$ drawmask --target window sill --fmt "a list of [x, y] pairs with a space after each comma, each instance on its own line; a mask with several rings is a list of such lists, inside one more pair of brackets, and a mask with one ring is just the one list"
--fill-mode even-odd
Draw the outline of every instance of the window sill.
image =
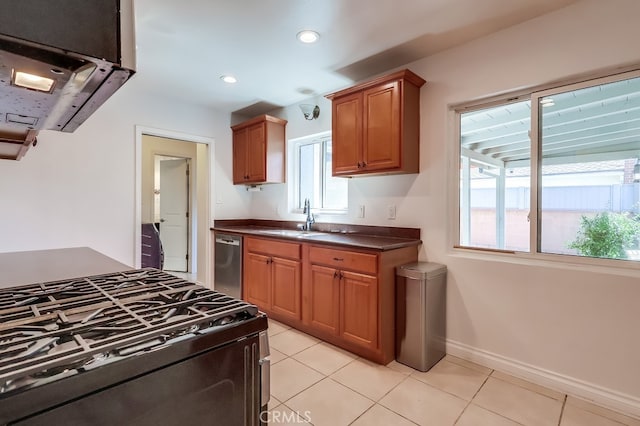
[[[348, 214], [348, 210], [340, 210], [324, 209], [320, 209], [312, 208], [312, 213], [315, 215], [341, 215], [343, 216]], [[294, 209], [290, 211], [293, 214], [305, 214], [307, 213], [303, 213], [303, 209]]]
[[450, 248], [449, 255], [456, 258], [500, 262], [530, 266], [537, 266], [567, 270], [571, 270], [632, 277], [640, 277], [640, 262], [632, 261], [605, 259], [554, 254], [518, 252], [502, 250], [456, 246]]

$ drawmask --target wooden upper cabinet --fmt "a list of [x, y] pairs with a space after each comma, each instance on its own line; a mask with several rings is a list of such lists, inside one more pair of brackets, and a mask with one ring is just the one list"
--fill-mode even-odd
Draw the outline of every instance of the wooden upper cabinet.
[[283, 183], [285, 179], [285, 128], [288, 121], [266, 115], [263, 115], [231, 127], [233, 134], [233, 184]]
[[[336, 175], [349, 174], [354, 170], [354, 166], [359, 162], [362, 157], [362, 144], [354, 142], [362, 140], [362, 114], [359, 113], [362, 109], [362, 93], [355, 93], [333, 101], [332, 108], [332, 175]], [[347, 141], [354, 141], [350, 143]]]
[[426, 81], [409, 70], [404, 70], [326, 96], [332, 101], [332, 162], [333, 176], [352, 176], [366, 174], [419, 173], [420, 88]]

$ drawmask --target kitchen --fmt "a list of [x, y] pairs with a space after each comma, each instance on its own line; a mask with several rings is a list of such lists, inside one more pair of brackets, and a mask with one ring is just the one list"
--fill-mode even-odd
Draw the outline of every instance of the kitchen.
[[[503, 30], [402, 65], [428, 81], [421, 91], [420, 174], [359, 178], [349, 180], [349, 211], [343, 223], [420, 228], [422, 244], [419, 258], [448, 265], [447, 333], [451, 354], [574, 395], [593, 400], [602, 405], [638, 416], [640, 403], [639, 375], [640, 343], [634, 326], [637, 322], [637, 272], [628, 269], [593, 267], [547, 261], [514, 261], [479, 253], [454, 251], [450, 242], [450, 188], [444, 184], [455, 161], [450, 153], [453, 135], [450, 105], [581, 74], [639, 62], [635, 42], [640, 34], [635, 22], [640, 10], [635, 2], [619, 0], [614, 3], [581, 1]], [[73, 133], [41, 132], [38, 144], [19, 162], [3, 161], [0, 167], [0, 191], [3, 201], [0, 252], [88, 246], [127, 265], [134, 265], [137, 225], [134, 217], [140, 198], [135, 185], [140, 173], [136, 155], [135, 125], [177, 133], [213, 138], [210, 205], [211, 219], [254, 218], [303, 222], [304, 215], [288, 212], [286, 185], [266, 185], [257, 193], [232, 184], [231, 114], [166, 97], [160, 90], [148, 91], [144, 86], [143, 68], [139, 73]], [[305, 120], [296, 104], [270, 112], [287, 121], [287, 140], [331, 130], [330, 103], [322, 93], [305, 102], [319, 105], [321, 113], [316, 120]], [[396, 220], [387, 220], [387, 205], [397, 205]], [[358, 219], [358, 205], [365, 205], [365, 218]], [[211, 282], [206, 273], [198, 282]], [[318, 222], [331, 219], [320, 215]]]

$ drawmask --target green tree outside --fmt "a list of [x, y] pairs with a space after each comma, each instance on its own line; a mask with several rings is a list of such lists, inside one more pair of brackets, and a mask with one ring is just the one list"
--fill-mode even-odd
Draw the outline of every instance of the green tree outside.
[[581, 218], [581, 227], [575, 240], [569, 243], [568, 247], [577, 250], [582, 256], [622, 259], [627, 258], [625, 250], [635, 247], [640, 236], [640, 222], [629, 215], [625, 213], [604, 212], [596, 214], [592, 219], [583, 215]]

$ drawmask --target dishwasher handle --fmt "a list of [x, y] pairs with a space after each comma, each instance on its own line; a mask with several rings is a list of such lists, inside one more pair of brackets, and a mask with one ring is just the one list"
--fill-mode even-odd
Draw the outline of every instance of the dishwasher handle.
[[215, 240], [216, 243], [224, 244], [227, 245], [240, 246], [240, 239], [234, 239], [222, 237], [217, 237]]

